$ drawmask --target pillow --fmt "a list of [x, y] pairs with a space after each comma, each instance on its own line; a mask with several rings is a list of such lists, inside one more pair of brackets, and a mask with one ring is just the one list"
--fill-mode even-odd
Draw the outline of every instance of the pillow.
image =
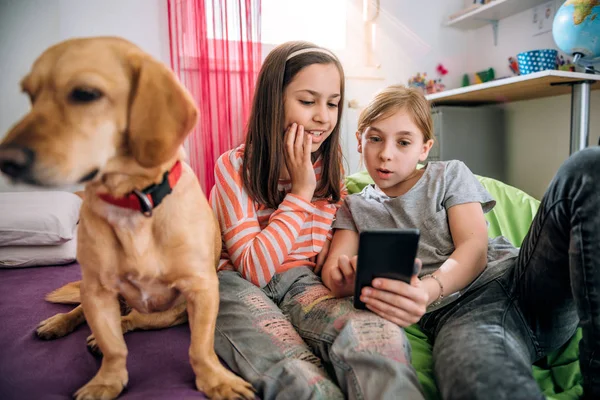
[[72, 239], [79, 217], [79, 212], [82, 200], [78, 195], [68, 192], [47, 191], [49, 192], [12, 192], [0, 193], [0, 246], [21, 246], [54, 245], [62, 244]]
[[76, 252], [77, 242], [75, 233], [75, 238], [59, 245], [18, 246], [8, 246], [0, 247], [0, 268], [13, 268], [22, 267], [45, 266], [68, 264], [76, 261]]

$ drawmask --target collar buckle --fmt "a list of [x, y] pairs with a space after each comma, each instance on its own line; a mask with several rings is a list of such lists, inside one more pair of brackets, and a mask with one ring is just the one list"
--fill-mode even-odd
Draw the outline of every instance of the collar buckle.
[[134, 191], [133, 189], [133, 193], [138, 199], [140, 204], [140, 208], [143, 215], [147, 217], [151, 217], [152, 215], [153, 206], [146, 194], [145, 194], [139, 190], [135, 189]]

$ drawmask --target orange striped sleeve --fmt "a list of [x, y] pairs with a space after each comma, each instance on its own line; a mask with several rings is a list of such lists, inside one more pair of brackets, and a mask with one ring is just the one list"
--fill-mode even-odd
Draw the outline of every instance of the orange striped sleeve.
[[315, 212], [315, 205], [295, 195], [287, 194], [282, 203], [269, 217], [267, 226], [261, 230], [257, 214], [258, 204], [253, 201], [243, 187], [241, 175], [243, 160], [243, 145], [220, 156], [215, 166], [215, 185], [211, 193], [211, 204], [219, 222], [224, 242], [224, 256], [219, 264], [221, 269], [229, 265], [241, 273], [243, 277], [260, 287], [265, 286], [277, 272], [281, 272], [285, 261], [293, 250], [295, 243], [308, 216]]

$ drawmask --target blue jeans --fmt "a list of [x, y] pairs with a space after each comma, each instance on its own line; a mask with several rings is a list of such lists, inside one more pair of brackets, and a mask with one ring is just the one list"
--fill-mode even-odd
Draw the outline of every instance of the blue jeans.
[[420, 322], [421, 326], [434, 340], [434, 368], [439, 389], [444, 399], [495, 399], [528, 400], [544, 398], [532, 374], [531, 364], [564, 344], [574, 333], [578, 325], [582, 327], [583, 337], [580, 343], [580, 364], [584, 382], [584, 397], [591, 399], [600, 399], [600, 147], [591, 147], [574, 154], [562, 165], [543, 198], [540, 207], [513, 267], [502, 276], [482, 287], [473, 291], [446, 307], [426, 315]]
[[217, 323], [215, 341], [216, 352], [233, 370], [251, 383], [262, 399], [379, 399], [424, 399], [423, 393], [415, 372], [410, 363], [410, 347], [403, 329], [369, 312], [354, 309], [350, 299], [335, 299], [310, 268], [298, 267], [277, 275], [262, 290], [244, 279], [235, 271], [219, 271], [220, 291], [220, 307]]

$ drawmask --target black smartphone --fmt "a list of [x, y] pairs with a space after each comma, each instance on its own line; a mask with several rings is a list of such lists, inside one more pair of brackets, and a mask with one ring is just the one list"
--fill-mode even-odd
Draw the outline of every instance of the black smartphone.
[[366, 309], [366, 305], [359, 298], [363, 287], [371, 285], [374, 278], [378, 277], [399, 280], [409, 283], [413, 275], [417, 273], [415, 262], [420, 234], [419, 229], [387, 229], [385, 230], [370, 230], [361, 232], [359, 236], [359, 246], [356, 273], [354, 307], [358, 309]]

